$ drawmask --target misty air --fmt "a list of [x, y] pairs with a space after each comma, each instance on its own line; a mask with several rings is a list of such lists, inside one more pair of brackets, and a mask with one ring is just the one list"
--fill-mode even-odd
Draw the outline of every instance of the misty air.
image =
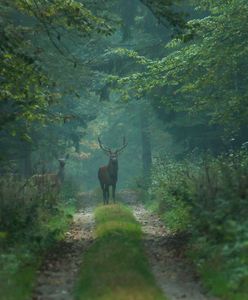
[[248, 300], [248, 42], [248, 0], [213, 1], [207, 0], [1, 0], [0, 5], [0, 300]]

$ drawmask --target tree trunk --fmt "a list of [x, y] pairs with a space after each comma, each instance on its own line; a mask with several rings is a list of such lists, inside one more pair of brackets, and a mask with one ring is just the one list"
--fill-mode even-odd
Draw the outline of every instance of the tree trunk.
[[152, 161], [151, 140], [150, 123], [149, 112], [147, 108], [147, 105], [143, 105], [146, 103], [143, 103], [143, 104], [140, 111], [140, 119], [141, 129], [142, 149], [142, 160], [143, 168], [144, 186], [148, 186], [146, 185], [149, 184], [150, 180], [150, 176]]
[[31, 155], [32, 151], [31, 150], [31, 145], [27, 144], [24, 145], [23, 158], [22, 168], [21, 172], [23, 177], [26, 178], [30, 177], [32, 174], [32, 170]]

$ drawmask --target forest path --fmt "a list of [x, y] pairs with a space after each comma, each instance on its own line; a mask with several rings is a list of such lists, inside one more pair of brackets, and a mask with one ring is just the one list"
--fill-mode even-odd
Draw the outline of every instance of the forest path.
[[57, 244], [47, 255], [38, 273], [38, 277], [36, 286], [34, 290], [32, 300], [74, 300], [73, 289], [78, 276], [79, 269], [83, 259], [83, 255], [87, 250], [93, 241], [94, 220], [93, 213], [93, 202], [91, 198], [91, 194], [84, 194], [84, 207], [82, 208], [74, 215], [72, 224], [69, 230], [66, 234], [66, 238]]
[[[158, 284], [169, 300], [217, 300], [217, 298], [207, 296], [194, 273], [193, 269], [180, 255], [180, 241], [174, 241], [171, 235], [157, 215], [146, 210], [143, 204], [137, 201], [137, 193], [130, 190], [119, 193], [124, 203], [128, 205], [132, 210], [135, 217], [141, 225], [144, 235], [143, 240], [145, 251]], [[46, 257], [38, 273], [37, 285], [34, 290], [32, 300], [74, 300], [73, 289], [77, 280], [80, 267], [83, 261], [83, 256], [94, 240], [93, 234], [94, 226], [94, 220], [93, 211], [95, 207], [95, 200], [91, 193], [85, 193], [82, 197], [84, 206], [74, 215], [73, 222], [70, 229], [66, 234], [65, 240], [57, 244]]]
[[170, 300], [176, 300], [180, 299], [189, 300], [218, 300], [216, 298], [206, 295], [197, 278], [191, 266], [186, 262], [184, 258], [180, 256], [180, 246], [181, 240], [173, 240], [173, 238], [157, 215], [150, 212], [146, 209], [143, 204], [137, 201], [137, 194], [132, 191], [126, 191], [122, 193], [122, 198], [126, 204], [128, 204], [132, 210], [134, 215], [142, 226], [142, 230], [144, 234], [143, 243], [144, 243], [145, 251], [150, 263], [154, 275], [158, 284], [165, 294]]

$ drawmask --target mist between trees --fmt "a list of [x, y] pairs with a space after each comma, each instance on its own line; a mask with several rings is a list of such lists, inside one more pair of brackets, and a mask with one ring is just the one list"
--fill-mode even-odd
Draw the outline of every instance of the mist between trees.
[[[247, 35], [248, 5], [246, 0], [218, 1], [204, 1], [192, 0], [184, 1], [154, 0], [74, 1], [7, 0], [0, 3], [0, 237], [1, 246], [0, 266], [9, 261], [0, 277], [18, 273], [23, 261], [29, 260], [62, 237], [78, 204], [77, 195], [81, 192], [100, 190], [97, 174], [98, 168], [109, 161], [98, 145], [99, 136], [104, 145], [113, 149], [120, 149], [124, 135], [129, 146], [119, 156], [119, 169], [117, 189], [129, 189], [141, 192], [143, 200], [149, 208], [159, 213], [166, 225], [175, 235], [180, 234], [187, 236], [187, 256], [191, 259], [208, 289], [224, 299], [246, 299], [248, 283], [247, 231], [248, 195], [248, 89], [248, 40]], [[23, 245], [17, 254], [16, 243]]]

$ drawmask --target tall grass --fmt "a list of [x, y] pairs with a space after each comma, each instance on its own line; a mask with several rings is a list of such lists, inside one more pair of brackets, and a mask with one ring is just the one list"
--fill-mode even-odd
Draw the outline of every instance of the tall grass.
[[141, 228], [129, 210], [125, 206], [119, 205], [110, 205], [97, 208], [95, 212], [96, 224], [96, 240], [84, 257], [79, 281], [75, 290], [76, 299], [93, 300], [166, 300], [159, 288], [157, 287], [149, 268], [149, 265], [145, 256], [141, 240], [142, 235]]

